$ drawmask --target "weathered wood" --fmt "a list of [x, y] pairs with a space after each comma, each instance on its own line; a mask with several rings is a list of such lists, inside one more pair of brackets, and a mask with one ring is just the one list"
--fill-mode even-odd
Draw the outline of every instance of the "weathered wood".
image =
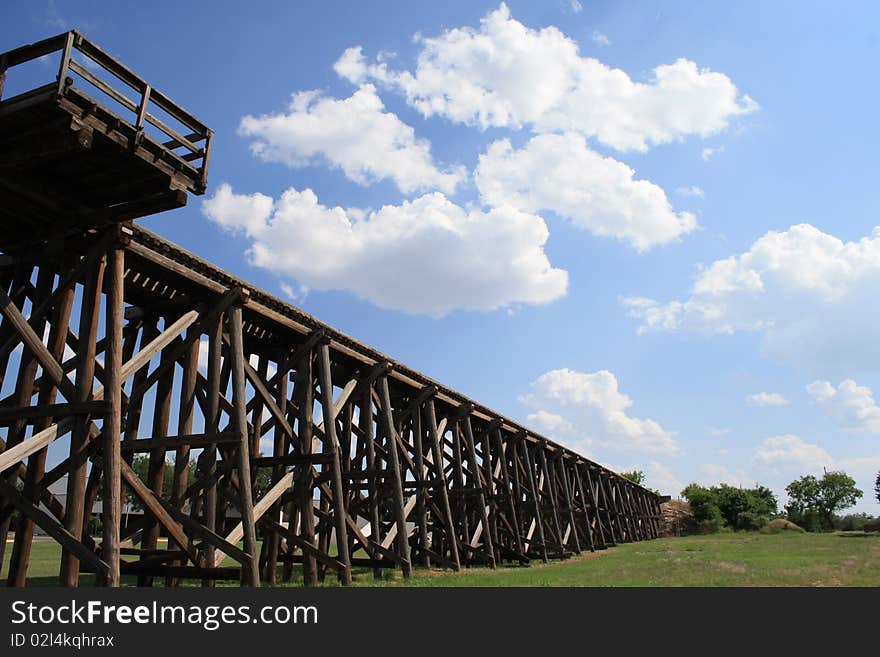
[[260, 579], [257, 558], [257, 548], [254, 513], [251, 489], [250, 454], [250, 445], [247, 429], [245, 360], [243, 348], [242, 323], [242, 310], [240, 305], [234, 305], [229, 309], [230, 355], [232, 370], [234, 415], [233, 425], [240, 435], [240, 442], [237, 449], [238, 459], [238, 470], [240, 481], [244, 483], [240, 488], [244, 546], [245, 551], [250, 555], [249, 561], [242, 564], [242, 584], [253, 586], [260, 586]]
[[120, 445], [122, 429], [122, 368], [124, 252], [121, 246], [109, 249], [106, 275], [108, 283], [105, 324], [107, 333], [107, 345], [104, 365], [106, 377], [104, 398], [108, 406], [102, 431], [103, 486], [102, 505], [102, 557], [109, 567], [107, 575], [102, 583], [111, 587], [120, 587], [120, 530], [122, 506], [121, 489], [121, 458]]
[[[72, 401], [83, 402], [92, 398], [95, 366], [95, 349], [101, 300], [101, 293], [106, 258], [100, 258], [93, 269], [88, 275], [81, 303], [79, 330], [80, 342], [83, 352], [76, 371], [75, 391], [71, 392], [69, 397]], [[68, 533], [78, 540], [82, 533], [87, 462], [85, 450], [88, 443], [88, 419], [78, 415], [75, 420], [71, 437], [70, 457], [75, 466], [68, 476], [64, 526]], [[79, 561], [74, 553], [64, 549], [62, 553], [60, 572], [61, 585], [76, 586], [79, 578]], [[59, 389], [67, 396], [64, 385], [59, 385]]]
[[319, 379], [322, 396], [321, 401], [325, 432], [324, 449], [332, 453], [334, 458], [331, 469], [333, 503], [335, 507], [335, 523], [337, 546], [337, 557], [344, 567], [339, 576], [343, 584], [350, 584], [352, 579], [348, 548], [346, 525], [344, 518], [347, 514], [345, 509], [341, 478], [341, 465], [335, 427], [335, 419], [332, 414], [333, 402], [333, 392], [329, 348], [327, 344], [321, 344], [318, 349]]

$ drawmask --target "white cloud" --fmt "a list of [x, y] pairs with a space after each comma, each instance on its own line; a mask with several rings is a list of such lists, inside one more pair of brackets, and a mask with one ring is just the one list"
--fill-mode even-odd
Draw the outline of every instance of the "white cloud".
[[466, 177], [465, 169], [460, 166], [442, 172], [433, 163], [428, 140], [416, 138], [413, 128], [385, 109], [372, 84], [362, 85], [349, 99], [324, 98], [317, 90], [294, 93], [287, 112], [268, 115], [242, 117], [239, 129], [241, 135], [255, 138], [250, 147], [254, 154], [267, 161], [279, 162], [294, 168], [306, 166], [316, 161], [324, 161], [342, 170], [348, 178], [362, 185], [367, 185], [379, 180], [392, 179], [403, 193], [437, 188], [450, 194]]
[[[267, 207], [260, 195], [238, 195], [225, 183], [202, 206], [203, 214], [226, 228], [239, 228], [252, 240], [248, 253], [252, 264], [293, 278], [314, 290], [346, 289], [380, 307], [440, 315], [455, 309], [489, 310], [521, 303], [544, 304], [566, 294], [568, 273], [552, 267], [543, 248], [549, 233], [542, 218], [507, 207], [483, 211], [459, 207], [437, 192], [397, 205], [387, 205], [371, 213], [321, 205], [312, 190], [287, 189], [276, 202]], [[252, 208], [255, 216], [246, 216], [241, 208]]]
[[578, 0], [569, 0], [569, 6], [572, 11], [576, 14], [580, 13], [583, 8], [581, 2]]
[[808, 385], [807, 390], [817, 404], [839, 427], [849, 430], [880, 433], [880, 409], [875, 402], [870, 387], [860, 386], [852, 379], [846, 379], [840, 383], [836, 389], [829, 381], [822, 381], [818, 380]]
[[790, 404], [789, 400], [780, 393], [759, 392], [759, 393], [749, 395], [746, 397], [746, 401], [750, 406], [761, 407], [783, 406]]
[[876, 338], [876, 317], [866, 309], [874, 307], [880, 295], [880, 225], [870, 235], [856, 242], [845, 242], [808, 224], [799, 224], [785, 231], [771, 231], [756, 241], [747, 252], [720, 260], [700, 269], [687, 300], [664, 303], [641, 297], [630, 297], [623, 300], [631, 315], [641, 320], [640, 333], [661, 330], [688, 330], [712, 334], [751, 331], [761, 334], [763, 351], [770, 357], [827, 376], [880, 368], [880, 342]]
[[753, 450], [753, 459], [755, 463], [767, 467], [776, 472], [782, 471], [819, 472], [824, 467], [833, 467], [834, 461], [830, 454], [824, 449], [816, 444], [804, 442], [800, 437], [790, 434], [768, 437]]
[[420, 49], [414, 71], [391, 71], [383, 57], [369, 64], [359, 46], [346, 50], [333, 67], [339, 74], [357, 85], [372, 80], [404, 93], [408, 102], [426, 117], [437, 115], [480, 128], [529, 126], [537, 132], [576, 131], [619, 150], [646, 150], [649, 145], [669, 142], [690, 135], [708, 136], [726, 128], [732, 118], [754, 111], [758, 105], [746, 96], [740, 97], [734, 83], [724, 74], [700, 68], [694, 62], [684, 59], [656, 67], [648, 82], [635, 81], [624, 71], [612, 68], [594, 58], [580, 56], [577, 43], [553, 26], [534, 30], [513, 19], [505, 3], [482, 19], [479, 28], [455, 27], [434, 38], [416, 36]]
[[710, 436], [717, 437], [722, 437], [731, 433], [731, 429], [727, 428], [721, 428], [709, 425], [705, 427], [706, 431]]
[[480, 158], [474, 176], [483, 202], [496, 207], [511, 205], [525, 212], [536, 212], [545, 208], [569, 219], [577, 226], [598, 235], [625, 240], [641, 251], [676, 239], [697, 228], [697, 221], [693, 214], [687, 212], [675, 213], [663, 190], [649, 181], [633, 179], [635, 172], [624, 163], [602, 155], [589, 148], [584, 137], [570, 133], [563, 135], [536, 135], [523, 148], [515, 150], [507, 139], [496, 140]]
[[611, 41], [608, 36], [598, 31], [594, 31], [591, 36], [593, 43], [599, 47], [606, 47], [611, 45]]
[[702, 464], [699, 469], [700, 476], [697, 482], [704, 486], [714, 486], [722, 483], [737, 487], [750, 488], [755, 486], [755, 479], [741, 469], [731, 470], [724, 465], [708, 463], [710, 464]]
[[724, 150], [724, 146], [720, 147], [706, 147], [702, 148], [701, 153], [701, 157], [703, 161], [708, 161], [716, 155], [721, 154]]
[[582, 452], [587, 451], [595, 443], [605, 448], [622, 451], [675, 454], [679, 449], [674, 433], [663, 429], [655, 420], [634, 418], [626, 413], [633, 403], [629, 397], [619, 391], [616, 377], [610, 372], [604, 370], [593, 373], [582, 373], [565, 368], [547, 372], [531, 383], [531, 392], [520, 400], [535, 411], [527, 416], [527, 422], [537, 430], [551, 435], [569, 446]]
[[676, 193], [680, 195], [685, 197], [689, 197], [704, 198], [705, 194], [703, 189], [695, 185], [690, 186], [676, 188]]

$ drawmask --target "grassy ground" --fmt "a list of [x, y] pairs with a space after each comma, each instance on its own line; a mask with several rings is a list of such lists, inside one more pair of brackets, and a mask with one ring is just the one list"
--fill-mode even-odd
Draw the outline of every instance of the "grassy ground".
[[[493, 570], [481, 568], [468, 569], [458, 574], [435, 570], [417, 569], [415, 577], [405, 583], [397, 571], [386, 571], [382, 580], [375, 580], [369, 570], [355, 569], [355, 585], [415, 586], [708, 586], [880, 586], [880, 536], [853, 532], [830, 534], [778, 534], [734, 533], [657, 540], [623, 545], [593, 554], [587, 553], [563, 562], [534, 563], [529, 567], [508, 566]], [[59, 548], [53, 541], [41, 541], [34, 545], [29, 572], [34, 585], [53, 585], [57, 583]], [[83, 575], [83, 584], [91, 581], [91, 576]], [[332, 584], [335, 579], [328, 575], [326, 584]], [[2, 569], [4, 583], [8, 563]], [[6, 562], [11, 550], [11, 543], [6, 550]]]

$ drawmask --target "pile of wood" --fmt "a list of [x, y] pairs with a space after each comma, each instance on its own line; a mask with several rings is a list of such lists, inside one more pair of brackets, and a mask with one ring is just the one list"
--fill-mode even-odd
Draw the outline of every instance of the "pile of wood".
[[698, 527], [688, 503], [681, 500], [672, 499], [660, 505], [662, 517], [661, 531], [661, 535], [666, 537], [673, 536], [684, 536], [698, 533]]

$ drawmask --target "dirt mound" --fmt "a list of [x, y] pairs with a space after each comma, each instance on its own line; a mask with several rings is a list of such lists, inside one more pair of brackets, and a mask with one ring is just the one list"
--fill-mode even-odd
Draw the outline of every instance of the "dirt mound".
[[662, 536], [681, 536], [699, 533], [697, 524], [695, 520], [689, 504], [681, 500], [672, 499], [660, 505], [663, 519]]
[[761, 531], [765, 533], [778, 533], [790, 531], [803, 533], [806, 531], [796, 524], [785, 519], [778, 518], [770, 521]]

